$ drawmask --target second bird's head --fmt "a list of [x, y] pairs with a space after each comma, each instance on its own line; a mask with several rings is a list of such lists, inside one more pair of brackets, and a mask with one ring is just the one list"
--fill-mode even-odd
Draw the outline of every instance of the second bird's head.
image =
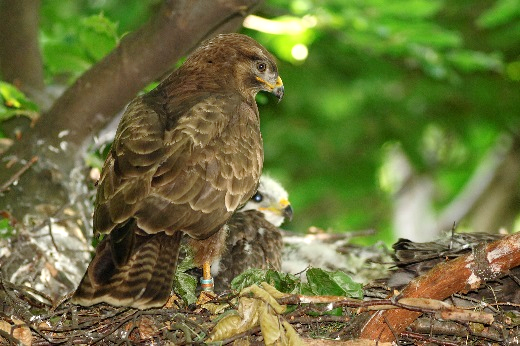
[[287, 191], [283, 188], [279, 182], [268, 176], [262, 174], [257, 191], [252, 197], [239, 211], [256, 210], [264, 214], [264, 218], [276, 227], [280, 227], [285, 220], [292, 220], [293, 210], [289, 201]]

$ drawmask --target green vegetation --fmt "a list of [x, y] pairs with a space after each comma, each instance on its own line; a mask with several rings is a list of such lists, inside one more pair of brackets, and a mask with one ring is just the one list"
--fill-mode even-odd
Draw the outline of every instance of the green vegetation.
[[[285, 227], [302, 233], [313, 225], [337, 232], [375, 228], [379, 239], [395, 240], [392, 230], [392, 220], [396, 211], [395, 197], [406, 184], [389, 161], [396, 149], [406, 158], [413, 176], [427, 179], [432, 185], [429, 202], [435, 215], [441, 214], [461, 193], [491, 152], [502, 142], [507, 151], [515, 147], [520, 126], [520, 7], [517, 0], [475, 1], [406, 0], [402, 1], [383, 0], [355, 1], [267, 0], [254, 17], [246, 18], [243, 31], [261, 42], [280, 59], [279, 69], [286, 88], [286, 96], [281, 104], [269, 96], [259, 95], [265, 150], [265, 171], [280, 179], [288, 191], [295, 211], [294, 221]], [[41, 16], [41, 47], [44, 59], [47, 84], [70, 83], [115, 47], [123, 36], [145, 22], [158, 6], [159, 1], [85, 1], [68, 4], [56, 1], [44, 1]], [[0, 119], [35, 111], [34, 105], [3, 82], [0, 86]], [[514, 188], [506, 189], [509, 214], [502, 225], [512, 231], [520, 209], [518, 175]], [[448, 222], [466, 221], [470, 226], [472, 206], [468, 206], [468, 212]]]

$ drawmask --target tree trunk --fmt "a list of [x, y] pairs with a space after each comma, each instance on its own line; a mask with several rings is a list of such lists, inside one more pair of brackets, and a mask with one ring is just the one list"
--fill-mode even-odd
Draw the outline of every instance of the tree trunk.
[[[259, 4], [261, 0], [197, 1], [176, 1], [168, 0], [163, 2], [155, 16], [138, 30], [124, 37], [114, 50], [80, 77], [53, 105], [49, 111], [42, 115], [34, 127], [25, 133], [21, 141], [17, 141], [3, 157], [0, 173], [0, 210], [8, 210], [16, 219], [21, 220], [29, 214], [40, 214], [39, 210], [45, 210], [44, 217], [48, 217], [71, 201], [75, 191], [82, 190], [85, 185], [81, 169], [86, 148], [96, 133], [109, 123], [124, 106], [145, 86], [171, 70], [176, 61], [193, 49], [202, 41], [219, 33], [234, 31], [242, 24], [243, 18]], [[30, 165], [32, 157], [39, 157]], [[26, 66], [18, 66], [23, 70]]]
[[38, 103], [43, 95], [41, 94], [45, 87], [44, 83], [42, 57], [40, 52], [38, 40], [38, 33], [40, 0], [0, 0], [0, 71], [1, 79], [15, 85]]

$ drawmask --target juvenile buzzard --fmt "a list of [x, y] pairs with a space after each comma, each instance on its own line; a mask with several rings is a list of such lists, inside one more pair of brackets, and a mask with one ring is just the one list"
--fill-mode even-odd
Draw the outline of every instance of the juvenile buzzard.
[[215, 286], [217, 290], [229, 289], [231, 280], [247, 269], [254, 268], [281, 270], [281, 261], [283, 250], [282, 232], [279, 228], [285, 220], [292, 220], [293, 211], [288, 199], [288, 194], [278, 182], [271, 178], [263, 175], [260, 179], [260, 183], [257, 192], [243, 208], [236, 212], [228, 222], [228, 235], [226, 239], [224, 252], [220, 259], [212, 263], [212, 272], [215, 276]]

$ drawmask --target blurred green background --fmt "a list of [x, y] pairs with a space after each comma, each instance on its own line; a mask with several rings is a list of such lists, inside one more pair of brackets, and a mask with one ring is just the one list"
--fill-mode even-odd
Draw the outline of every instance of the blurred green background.
[[[288, 191], [295, 211], [294, 220], [284, 227], [302, 233], [313, 225], [333, 232], [373, 229], [378, 232], [374, 237], [361, 240], [368, 243], [377, 238], [391, 243], [400, 234], [399, 216], [411, 211], [418, 219], [413, 226], [418, 233], [447, 228], [437, 220], [461, 194], [497, 148], [506, 152], [515, 145], [520, 123], [520, 1], [360, 0], [267, 0], [254, 16], [247, 17], [242, 31], [258, 40], [277, 56], [286, 91], [285, 99], [279, 103], [268, 95], [258, 95], [265, 147], [265, 171], [280, 180]], [[142, 24], [159, 5], [159, 1], [125, 0], [85, 0], [70, 2], [48, 0], [42, 2], [41, 39], [47, 83], [70, 83], [115, 46], [121, 36]], [[504, 226], [510, 231], [517, 229], [520, 206], [518, 177], [515, 190], [509, 189], [512, 216]], [[422, 200], [410, 197], [408, 204], [402, 202], [411, 181], [424, 185]], [[469, 225], [470, 211], [451, 221]]]

